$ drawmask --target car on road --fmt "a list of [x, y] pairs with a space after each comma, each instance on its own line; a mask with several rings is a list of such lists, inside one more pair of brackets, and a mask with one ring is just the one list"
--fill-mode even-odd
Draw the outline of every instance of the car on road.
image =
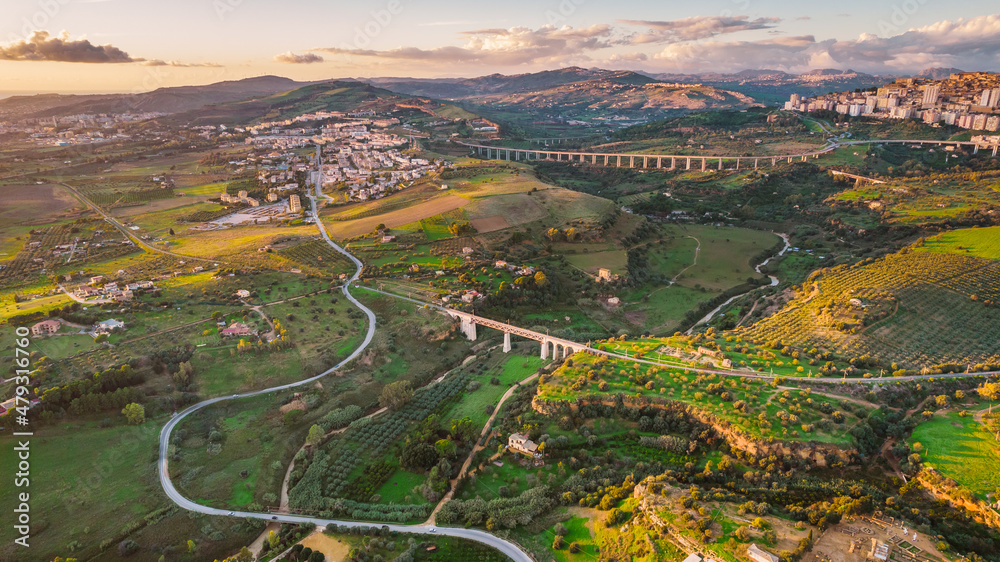
[[277, 516], [272, 516], [271, 518], [272, 520], [276, 520], [278, 519]]
[[432, 533], [436, 532], [436, 528], [435, 527], [431, 527], [429, 530], [430, 533]]
[[233, 513], [235, 512], [232, 511], [228, 512], [229, 517], [230, 516], [232, 516], [235, 514]]

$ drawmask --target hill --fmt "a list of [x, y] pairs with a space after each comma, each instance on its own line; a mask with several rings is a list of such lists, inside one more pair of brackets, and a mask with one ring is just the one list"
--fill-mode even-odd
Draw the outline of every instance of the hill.
[[469, 115], [450, 106], [429, 100], [403, 95], [364, 83], [353, 81], [329, 81], [311, 84], [294, 89], [232, 102], [209, 105], [171, 116], [170, 120], [178, 122], [235, 124], [276, 120], [319, 110], [340, 111], [389, 111], [403, 108], [439, 116], [439, 111], [449, 115], [455, 114]]
[[452, 100], [476, 110], [482, 109], [492, 119], [525, 125], [532, 122], [573, 120], [604, 116], [614, 116], [645, 120], [655, 113], [664, 114], [722, 108], [745, 108], [755, 103], [751, 97], [706, 85], [668, 83], [636, 72], [571, 67], [557, 70], [508, 76], [498, 74], [468, 79], [419, 80], [392, 78], [374, 78], [366, 82], [401, 93]]
[[632, 72], [597, 69], [585, 69], [578, 67], [569, 67], [561, 69], [514, 75], [495, 74], [473, 78], [418, 79], [404, 78], [379, 78], [361, 79], [363, 81], [395, 91], [408, 94], [449, 99], [460, 99], [493, 94], [507, 94], [528, 92], [548, 89], [572, 83], [603, 80], [621, 83], [644, 84], [657, 81], [653, 78]]
[[946, 68], [934, 67], [925, 69], [915, 75], [916, 78], [925, 78], [937, 80], [946, 79], [951, 76], [949, 75], [966, 72], [957, 68]]
[[192, 110], [208, 105], [240, 100], [288, 91], [309, 84], [277, 76], [262, 76], [238, 80], [221, 82], [199, 86], [166, 87], [139, 94], [111, 94], [77, 95], [49, 94], [30, 96], [14, 96], [0, 101], [0, 119], [44, 118], [87, 113], [155, 112], [176, 113]]
[[896, 77], [878, 76], [849, 70], [827, 69], [816, 69], [797, 74], [788, 73], [778, 70], [763, 69], [759, 70], [746, 70], [730, 74], [713, 72], [693, 74], [655, 73], [648, 75], [660, 80], [688, 84], [701, 84], [730, 90], [754, 97], [757, 101], [770, 102], [786, 98], [793, 93], [809, 95], [860, 88], [867, 88], [880, 85]]

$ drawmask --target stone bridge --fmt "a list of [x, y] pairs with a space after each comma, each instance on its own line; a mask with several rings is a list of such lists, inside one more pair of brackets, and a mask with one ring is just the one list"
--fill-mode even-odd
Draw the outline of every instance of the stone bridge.
[[580, 351], [608, 356], [606, 352], [589, 347], [583, 344], [543, 334], [516, 326], [467, 313], [451, 309], [442, 308], [442, 311], [461, 322], [461, 330], [468, 339], [473, 341], [477, 339], [477, 326], [482, 326], [498, 330], [504, 333], [503, 351], [507, 353], [511, 351], [511, 334], [540, 342], [541, 346], [541, 358], [547, 360], [550, 356], [554, 359], [563, 358]]

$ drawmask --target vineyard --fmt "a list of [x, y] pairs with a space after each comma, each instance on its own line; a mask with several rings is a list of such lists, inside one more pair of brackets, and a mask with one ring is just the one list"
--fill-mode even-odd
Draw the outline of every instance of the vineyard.
[[277, 251], [278, 255], [294, 262], [308, 267], [326, 275], [336, 275], [353, 271], [354, 265], [347, 257], [333, 249], [324, 240], [316, 239]]
[[146, 179], [138, 178], [120, 178], [113, 180], [106, 180], [87, 182], [81, 182], [74, 187], [96, 205], [106, 209], [144, 205], [152, 201], [174, 198], [175, 194], [173, 188], [160, 186]]
[[950, 365], [1000, 364], [1000, 262], [967, 256], [905, 250], [878, 260], [866, 260], [854, 266], [840, 266], [815, 272], [799, 290], [797, 298], [774, 315], [746, 329], [738, 329], [736, 333], [745, 339], [758, 343], [778, 341], [785, 345], [826, 350], [848, 358], [872, 356], [887, 367], [894, 363], [900, 368], [918, 369]]

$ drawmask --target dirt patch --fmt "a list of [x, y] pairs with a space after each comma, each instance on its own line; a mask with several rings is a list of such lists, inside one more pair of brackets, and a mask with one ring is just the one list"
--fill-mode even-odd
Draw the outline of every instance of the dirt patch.
[[471, 225], [479, 232], [482, 233], [500, 230], [511, 226], [503, 216], [493, 216], [470, 220]]
[[637, 326], [644, 326], [646, 322], [646, 316], [645, 312], [639, 311], [628, 311], [624, 313], [625, 320]]
[[335, 562], [341, 562], [347, 560], [350, 548], [349, 545], [326, 535], [318, 530], [301, 541], [302, 546], [310, 548], [314, 551], [319, 551], [323, 553], [328, 561]]
[[307, 408], [305, 403], [300, 399], [296, 399], [280, 407], [279, 410], [282, 414], [288, 413], [289, 411], [296, 410], [301, 410], [305, 411]]
[[537, 195], [517, 194], [500, 195], [478, 199], [466, 208], [467, 215], [472, 219], [484, 219], [498, 216], [502, 216], [509, 225], [517, 225], [545, 218], [549, 214], [540, 204]]
[[47, 184], [43, 185], [27, 185], [5, 186], [0, 187], [0, 227], [5, 223], [28, 225], [47, 224], [60, 213], [72, 208], [79, 208], [84, 205], [66, 190], [56, 185]]

